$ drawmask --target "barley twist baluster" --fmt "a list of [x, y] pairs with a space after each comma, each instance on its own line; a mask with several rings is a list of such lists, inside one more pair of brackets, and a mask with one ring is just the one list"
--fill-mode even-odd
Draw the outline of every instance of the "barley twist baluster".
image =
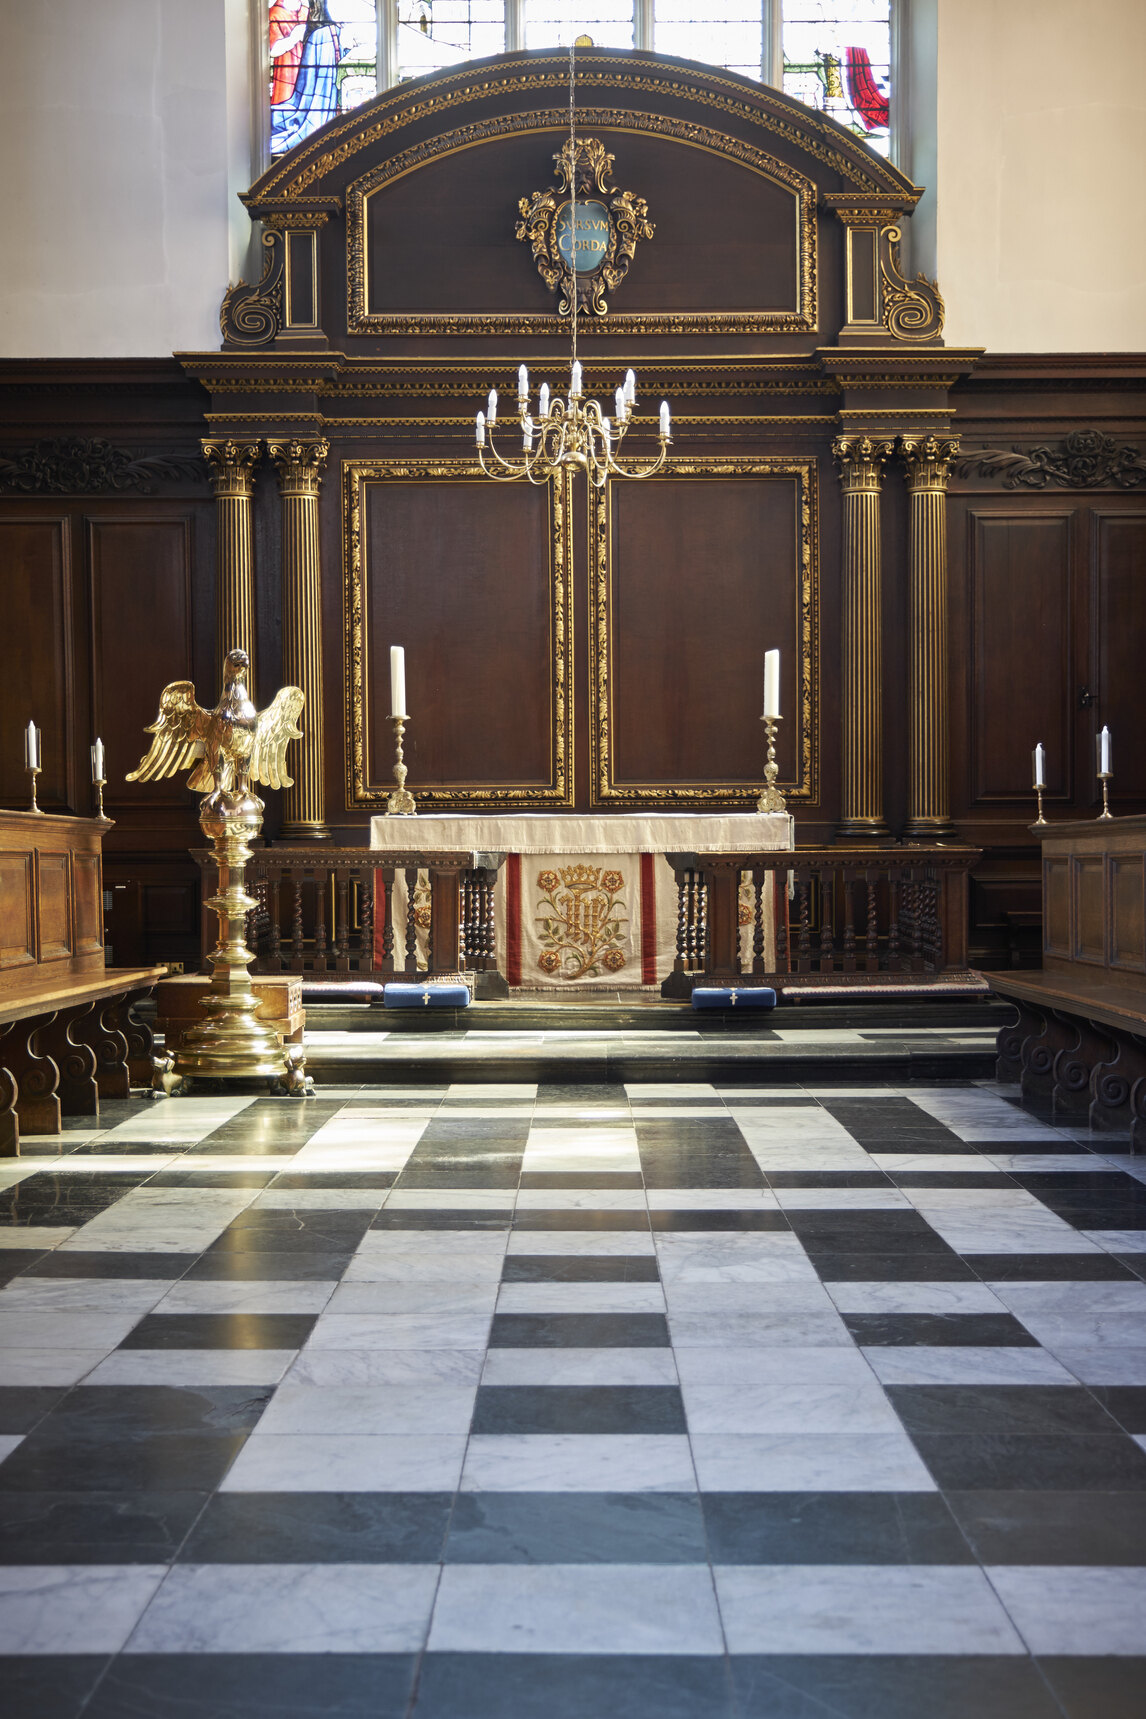
[[879, 969], [879, 941], [877, 895], [876, 884], [869, 874], [866, 881], [866, 903], [865, 948], [867, 971], [876, 973]]
[[830, 870], [821, 874], [821, 914], [819, 967], [821, 972], [834, 972], [834, 935], [835, 877], [834, 871]]
[[373, 899], [375, 873], [373, 867], [367, 866], [363, 872], [359, 872], [359, 902], [360, 948], [358, 970], [367, 974], [373, 971], [375, 964], [374, 954]]
[[340, 869], [336, 874], [337, 884], [337, 902], [336, 935], [334, 952], [340, 970], [348, 970], [349, 928], [349, 876], [345, 869]]
[[325, 971], [327, 966], [327, 940], [326, 907], [327, 890], [331, 875], [326, 869], [314, 872], [315, 927], [314, 934], [315, 971]]
[[805, 876], [799, 875], [796, 882], [798, 930], [798, 951], [797, 970], [801, 972], [810, 972], [811, 947], [809, 885]]
[[303, 968], [304, 948], [303, 891], [303, 874], [297, 870], [294, 874], [293, 906], [292, 970], [301, 972]]
[[418, 878], [418, 867], [406, 867], [404, 873], [406, 886], [407, 908], [405, 944], [405, 973], [415, 974], [417, 970], [417, 943], [416, 894]]
[[383, 970], [392, 975], [395, 971], [395, 942], [393, 917], [395, 874], [394, 869], [388, 868], [382, 870], [384, 909], [383, 940]]
[[854, 921], [854, 879], [845, 868], [842, 877], [842, 888], [844, 912], [843, 945], [843, 971], [854, 972], [856, 968], [856, 943]]
[[278, 873], [272, 880], [269, 895], [269, 905], [271, 922], [270, 931], [270, 966], [273, 971], [282, 972], [281, 906], [281, 896], [282, 874]]
[[753, 956], [752, 971], [754, 975], [761, 975], [766, 971], [765, 956], [765, 890], [771, 874], [761, 868], [757, 867], [752, 870], [754, 916], [753, 929]]
[[783, 973], [788, 971], [789, 938], [788, 919], [788, 893], [787, 872], [772, 873], [773, 893], [776, 934], [776, 963], [777, 971]]
[[888, 888], [889, 906], [889, 915], [887, 945], [887, 962], [889, 971], [899, 970], [901, 966], [900, 955], [900, 872], [894, 869], [889, 876]]

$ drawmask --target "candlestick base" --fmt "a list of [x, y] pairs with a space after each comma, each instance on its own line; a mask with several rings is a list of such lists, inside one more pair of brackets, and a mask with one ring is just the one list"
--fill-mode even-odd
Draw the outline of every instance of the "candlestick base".
[[767, 738], [767, 759], [764, 773], [766, 786], [758, 799], [756, 810], [762, 814], [787, 813], [785, 797], [776, 785], [778, 774], [778, 766], [775, 755], [777, 725], [782, 719], [778, 716], [762, 716]]
[[38, 766], [26, 766], [27, 772], [31, 779], [30, 800], [30, 811], [36, 814], [43, 815], [42, 811], [37, 802], [37, 779], [42, 769]]
[[1112, 772], [1098, 772], [1098, 779], [1102, 785], [1103, 807], [1096, 821], [1112, 821], [1113, 817], [1109, 803], [1109, 784], [1112, 777]]
[[101, 821], [106, 821], [103, 800], [103, 791], [106, 784], [106, 778], [95, 778], [94, 783], [97, 793], [97, 818]]
[[387, 798], [387, 815], [410, 816], [417, 814], [417, 806], [414, 796], [406, 787], [407, 768], [404, 761], [403, 741], [405, 728], [409, 718], [404, 715], [392, 715], [390, 719], [395, 729], [396, 760], [393, 773], [399, 785]]
[[1038, 784], [1034, 784], [1037, 804], [1037, 816], [1033, 827], [1039, 828], [1047, 827], [1048, 823], [1044, 816], [1043, 801], [1044, 788]]

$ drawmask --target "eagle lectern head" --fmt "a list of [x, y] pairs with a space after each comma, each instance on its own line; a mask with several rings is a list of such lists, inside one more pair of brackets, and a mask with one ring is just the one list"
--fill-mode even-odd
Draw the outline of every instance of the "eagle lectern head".
[[245, 680], [250, 665], [247, 653], [240, 649], [235, 649], [228, 652], [224, 662], [223, 673], [224, 683], [239, 679]]

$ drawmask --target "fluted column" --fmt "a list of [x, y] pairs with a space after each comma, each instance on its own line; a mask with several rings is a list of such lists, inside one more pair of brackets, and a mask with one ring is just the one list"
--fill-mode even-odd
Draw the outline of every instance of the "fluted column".
[[842, 721], [842, 815], [838, 836], [860, 841], [883, 838], [888, 834], [883, 807], [883, 779], [881, 630], [882, 626], [880, 501], [883, 467], [893, 448], [893, 442], [862, 435], [838, 436], [833, 447], [843, 493], [842, 625], [843, 633]]
[[946, 498], [947, 481], [959, 444], [957, 439], [928, 436], [903, 436], [900, 441], [910, 497], [909, 565], [909, 789], [907, 835], [932, 840], [955, 832], [950, 815]]
[[295, 784], [284, 791], [284, 820], [280, 834], [284, 839], [305, 840], [328, 839], [330, 834], [324, 823], [322, 656], [318, 498], [322, 470], [330, 450], [327, 441], [270, 440], [266, 448], [277, 470], [282, 503], [282, 610], [284, 683], [302, 687], [306, 700], [301, 720], [304, 736], [292, 749], [290, 762]]
[[227, 653], [238, 648], [246, 652], [250, 663], [247, 685], [255, 697], [256, 671], [253, 543], [251, 496], [261, 444], [223, 438], [203, 440], [202, 447], [216, 501], [216, 663], [220, 672]]

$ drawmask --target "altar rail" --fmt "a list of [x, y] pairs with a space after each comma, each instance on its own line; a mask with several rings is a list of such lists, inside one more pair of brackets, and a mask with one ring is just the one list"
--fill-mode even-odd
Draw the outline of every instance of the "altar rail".
[[[966, 968], [968, 874], [980, 851], [953, 847], [883, 849], [830, 847], [747, 855], [673, 855], [678, 899], [677, 953], [673, 972], [661, 987], [666, 996], [687, 997], [696, 983], [750, 976], [768, 981], [881, 983], [912, 975], [936, 977]], [[472, 868], [472, 851], [390, 854], [363, 848], [270, 847], [256, 850], [247, 868], [248, 886], [259, 904], [250, 917], [247, 941], [256, 952], [253, 973], [301, 973], [332, 979], [379, 981], [416, 970], [414, 916], [409, 915], [402, 947], [396, 946], [391, 905], [396, 876], [403, 873], [410, 900], [421, 868], [429, 874], [429, 973], [496, 973], [494, 902], [495, 867]], [[751, 876], [752, 958], [741, 960], [742, 877]], [[210, 854], [198, 851], [205, 898], [213, 887]], [[204, 953], [213, 944], [215, 915], [204, 912]], [[770, 890], [774, 906], [774, 955], [765, 906]], [[375, 901], [385, 905], [375, 926]]]

